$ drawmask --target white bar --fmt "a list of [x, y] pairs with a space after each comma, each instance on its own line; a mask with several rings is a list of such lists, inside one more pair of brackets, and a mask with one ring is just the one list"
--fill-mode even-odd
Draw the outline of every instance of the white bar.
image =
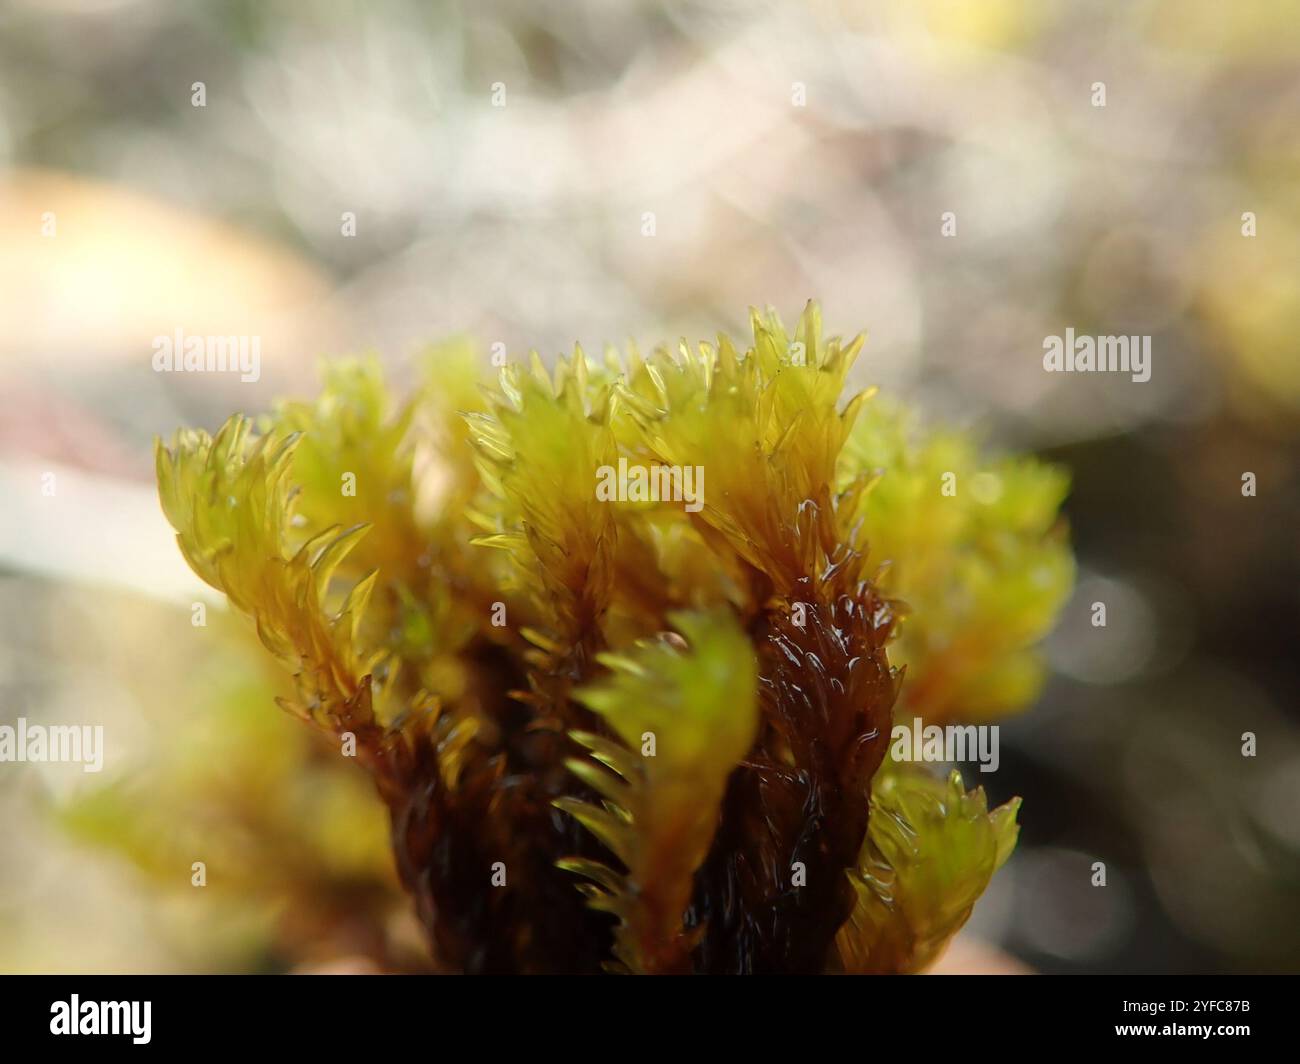
[[[61, 580], [124, 589], [186, 607], [197, 600], [224, 608], [226, 597], [198, 579], [183, 560], [152, 485], [101, 476], [51, 462], [26, 460], [0, 462], [0, 565]], [[54, 475], [54, 495], [45, 495], [46, 474]]]

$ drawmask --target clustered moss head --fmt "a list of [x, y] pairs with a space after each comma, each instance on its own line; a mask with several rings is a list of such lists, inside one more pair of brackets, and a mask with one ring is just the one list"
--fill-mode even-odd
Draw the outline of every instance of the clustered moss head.
[[[1070, 589], [1073, 563], [1056, 514], [1066, 489], [1062, 474], [1028, 458], [985, 463], [962, 435], [917, 436], [903, 413], [865, 393], [845, 398], [846, 377], [863, 344], [823, 338], [818, 310], [810, 303], [790, 336], [774, 313], [753, 316], [753, 341], [743, 352], [724, 336], [713, 344], [588, 360], [580, 349], [548, 370], [536, 356], [476, 389], [479, 361], [463, 343], [430, 354], [423, 385], [399, 402], [372, 361], [334, 365], [316, 402], [283, 404], [257, 426], [234, 417], [214, 436], [186, 429], [156, 453], [161, 500], [189, 565], [253, 622], [263, 644], [296, 678], [288, 709], [355, 748], [389, 814], [394, 858], [442, 968], [475, 972], [909, 972], [935, 959], [1015, 844], [1015, 802], [989, 812], [982, 792], [887, 759], [894, 714], [946, 723], [990, 718], [1024, 708], [1041, 680], [1035, 647]], [[700, 499], [598, 496], [600, 472], [619, 466], [700, 470]]]

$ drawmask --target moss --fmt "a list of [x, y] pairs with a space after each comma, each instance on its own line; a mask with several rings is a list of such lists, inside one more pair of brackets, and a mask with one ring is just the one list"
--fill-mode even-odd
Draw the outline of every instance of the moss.
[[[467, 971], [916, 971], [938, 955], [1014, 844], [1016, 802], [988, 812], [982, 794], [885, 761], [894, 712], [942, 722], [985, 719], [1023, 709], [1037, 689], [1035, 647], [1070, 589], [1073, 562], [1056, 514], [1066, 488], [1062, 473], [1028, 458], [985, 460], [962, 435], [914, 436], [901, 412], [843, 389], [863, 340], [823, 339], [818, 308], [809, 305], [791, 336], [773, 313], [753, 315], [753, 341], [743, 352], [730, 341], [589, 361], [579, 349], [549, 370], [535, 357], [476, 393], [468, 348], [461, 342], [428, 359], [428, 380], [406, 401], [391, 397], [374, 363], [334, 365], [317, 402], [283, 404], [259, 426], [235, 417], [214, 436], [185, 430], [156, 452], [161, 501], [189, 565], [252, 620], [263, 644], [296, 678], [287, 709], [356, 749], [388, 811], [397, 866], [442, 967]], [[698, 498], [657, 491], [597, 492], [603, 473], [621, 467], [625, 486], [663, 468], [698, 470]]]

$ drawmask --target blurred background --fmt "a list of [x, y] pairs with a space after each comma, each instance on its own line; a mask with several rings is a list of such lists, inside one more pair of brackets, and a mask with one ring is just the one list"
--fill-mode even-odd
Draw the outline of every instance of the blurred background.
[[[379, 803], [272, 702], [281, 682], [247, 632], [187, 574], [152, 489], [152, 438], [314, 390], [319, 357], [374, 349], [400, 381], [420, 345], [457, 332], [520, 354], [747, 331], [747, 306], [773, 304], [790, 320], [815, 297], [832, 332], [869, 334], [857, 374], [1000, 447], [1031, 450], [1068, 465], [1080, 584], [1048, 646], [1055, 674], [1037, 708], [1002, 729], [1002, 770], [980, 781], [996, 801], [1023, 795], [1021, 846], [978, 907], [963, 941], [993, 945], [1019, 965], [1046, 972], [1300, 971], [1300, 344], [1300, 3], [1205, 0], [808, 2], [539, 0], [346, 3], [8, 0], [0, 27], [0, 722], [104, 723], [109, 751], [98, 776], [71, 765], [0, 765], [0, 971], [275, 971], [332, 967], [420, 970], [425, 954], [393, 880]], [[1153, 336], [1152, 379], [1043, 373], [1042, 338], [1065, 331]], [[261, 336], [261, 380], [152, 371], [152, 339], [176, 331]], [[208, 628], [191, 626], [192, 602], [210, 601]], [[190, 886], [192, 860], [208, 862], [208, 887]], [[1107, 628], [1091, 627], [1094, 601], [1107, 602]], [[1091, 887], [1093, 861], [1106, 862], [1107, 888]], [[1244, 731], [1257, 735], [1257, 757], [1240, 756]]]

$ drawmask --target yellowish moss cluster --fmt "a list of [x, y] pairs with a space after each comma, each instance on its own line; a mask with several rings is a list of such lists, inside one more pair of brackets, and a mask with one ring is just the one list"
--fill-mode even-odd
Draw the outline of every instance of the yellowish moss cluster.
[[[937, 956], [1015, 843], [1015, 802], [989, 813], [983, 796], [886, 759], [893, 713], [944, 723], [986, 719], [1025, 707], [1041, 679], [1033, 649], [1069, 590], [1073, 564], [1056, 515], [1066, 487], [1061, 473], [1027, 458], [988, 462], [960, 435], [913, 436], [904, 417], [867, 394], [844, 398], [847, 375], [863, 344], [824, 338], [812, 304], [789, 335], [774, 313], [753, 316], [753, 343], [742, 351], [729, 340], [590, 361], [580, 350], [548, 370], [537, 357], [475, 390], [476, 360], [462, 343], [430, 355], [427, 382], [404, 402], [391, 398], [372, 362], [332, 367], [319, 401], [281, 405], [259, 428], [236, 417], [213, 436], [186, 430], [157, 452], [161, 502], [190, 566], [254, 621], [260, 640], [297, 678], [289, 708], [358, 752], [389, 811], [397, 869], [428, 930], [438, 964], [465, 971], [917, 971]], [[699, 500], [601, 497], [595, 486], [620, 460], [628, 469], [698, 468], [703, 491]]]
[[885, 593], [905, 601], [909, 616], [889, 654], [892, 662], [909, 670], [898, 707], [933, 723], [991, 720], [1021, 710], [1037, 696], [1044, 674], [1036, 644], [1049, 630], [1072, 585], [1075, 565], [1057, 514], [1069, 488], [1062, 469], [1020, 456], [984, 459], [971, 439], [957, 432], [917, 433], [907, 410], [875, 400], [864, 408], [841, 455], [840, 478], [847, 483], [866, 469], [875, 471], [878, 478], [858, 508], [872, 555], [886, 564], [878, 583]]

